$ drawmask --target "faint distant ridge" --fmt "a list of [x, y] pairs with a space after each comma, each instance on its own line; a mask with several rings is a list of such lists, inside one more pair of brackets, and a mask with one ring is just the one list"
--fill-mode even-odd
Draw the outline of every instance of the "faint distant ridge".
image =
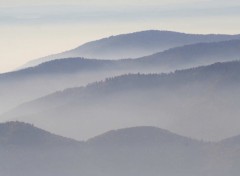
[[29, 62], [22, 67], [27, 67], [34, 66], [46, 61], [63, 58], [74, 57], [96, 58], [99, 59], [113, 59], [134, 58], [141, 57], [163, 51], [172, 48], [185, 45], [204, 42], [215, 42], [236, 39], [240, 39], [240, 35], [233, 35], [211, 34], [206, 35], [200, 34], [189, 34], [177, 32], [168, 31], [148, 30], [149, 31], [144, 31], [118, 35], [86, 43], [76, 48], [71, 50], [37, 59]]
[[127, 72], [136, 71], [141, 72], [150, 70], [156, 72], [160, 72], [165, 69], [167, 70], [184, 69], [203, 65], [207, 65], [212, 64], [216, 62], [223, 62], [236, 60], [240, 60], [240, 39], [238, 40], [233, 40], [216, 42], [200, 43], [182, 46], [173, 48], [151, 55], [134, 59], [111, 60], [89, 59], [79, 57], [73, 58], [57, 59], [45, 62], [38, 65], [34, 67], [27, 68], [20, 70], [3, 74], [0, 74], [0, 79], [10, 77], [30, 76], [40, 74], [60, 74], [67, 73], [90, 72], [115, 71], [123, 71]]
[[179, 69], [180, 68], [187, 68], [204, 65], [212, 64], [216, 62], [223, 62], [228, 61], [239, 60], [240, 58], [240, 39], [235, 39], [237, 40], [232, 40], [216, 42], [200, 43], [199, 43], [172, 48], [152, 55], [143, 57], [138, 59], [143, 64], [161, 65], [162, 67], [175, 68]]

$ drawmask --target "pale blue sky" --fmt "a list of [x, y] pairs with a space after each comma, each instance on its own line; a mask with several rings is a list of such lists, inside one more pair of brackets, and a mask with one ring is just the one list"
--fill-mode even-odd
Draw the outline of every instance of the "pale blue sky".
[[0, 72], [7, 71], [17, 67], [25, 62], [29, 60], [75, 47], [87, 41], [121, 33], [125, 33], [150, 29], [170, 30], [193, 33], [227, 33], [231, 34], [240, 33], [240, 0], [182, 0], [181, 2], [176, 0], [123, 0], [119, 1], [107, 0], [40, 0], [9, 0], [4, 2], [0, 0], [0, 33], [1, 37], [0, 44], [1, 49], [0, 56]]

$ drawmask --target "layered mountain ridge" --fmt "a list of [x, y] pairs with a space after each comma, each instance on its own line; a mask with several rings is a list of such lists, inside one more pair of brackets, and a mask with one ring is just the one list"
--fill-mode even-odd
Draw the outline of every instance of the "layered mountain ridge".
[[[87, 175], [92, 175], [109, 176], [113, 174], [118, 175], [128, 175], [137, 174], [141, 176], [147, 174], [151, 175], [162, 174], [169, 176], [173, 174], [177, 176], [188, 175], [205, 175], [222, 176], [226, 174], [233, 176], [239, 171], [239, 163], [236, 159], [236, 147], [222, 145], [222, 143], [211, 143], [199, 141], [178, 135], [162, 129], [154, 127], [135, 127], [111, 131], [84, 142], [79, 142], [55, 135], [53, 138], [51, 133], [39, 129], [29, 124], [18, 122], [9, 122], [0, 125], [0, 131], [5, 132], [0, 134], [0, 143], [8, 146], [8, 148], [0, 147], [0, 152], [1, 156], [0, 161], [0, 174], [15, 176], [20, 175], [57, 175], [62, 176], [66, 174], [70, 174], [74, 176], [80, 173]], [[41, 138], [50, 139], [47, 141], [56, 147], [53, 148], [42, 148], [45, 144]], [[217, 160], [214, 167], [208, 168], [209, 162], [213, 162]], [[11, 139], [12, 143], [6, 143], [3, 139]], [[26, 131], [32, 131], [31, 135], [24, 133]], [[29, 142], [36, 145], [28, 146]], [[73, 144], [75, 147], [65, 147]], [[61, 143], [57, 142], [60, 138]], [[6, 133], [11, 135], [5, 136]], [[22, 143], [18, 142], [22, 139]], [[231, 154], [235, 153], [235, 157]], [[55, 138], [59, 139], [56, 142]], [[19, 133], [12, 133], [14, 131]]]
[[206, 35], [196, 34], [189, 34], [177, 32], [169, 31], [164, 31], [151, 30], [147, 31], [144, 31], [127, 34], [117, 35], [86, 43], [74, 49], [61, 53], [49, 56], [28, 62], [24, 67], [34, 66], [44, 62], [56, 59], [74, 57], [96, 58], [99, 59], [113, 59], [136, 58], [145, 56], [166, 50], [172, 48], [185, 45], [197, 43], [208, 42], [216, 42], [236, 39], [240, 39], [240, 35], [222, 35], [210, 34]]
[[[194, 138], [215, 140], [233, 136], [240, 133], [239, 128], [237, 125], [239, 109], [237, 106], [239, 104], [240, 70], [240, 61], [233, 61], [231, 62], [217, 63], [212, 65], [177, 71], [169, 74], [131, 74], [115, 77], [89, 85], [85, 87], [77, 87], [60, 91], [24, 104], [3, 115], [2, 118], [19, 120], [34, 123], [47, 129], [55, 129], [58, 134], [65, 134], [77, 138], [83, 138], [93, 136], [104, 131], [111, 130], [112, 127], [117, 128], [123, 128], [129, 126], [153, 125], [165, 128], [183, 135], [191, 134]], [[57, 127], [51, 125], [56, 119], [59, 123]], [[66, 123], [72, 127], [72, 131], [68, 130], [65, 126]], [[218, 124], [213, 130], [211, 126]], [[232, 129], [227, 128], [231, 123]], [[68, 121], [64, 120], [67, 115]], [[83, 127], [78, 130], [78, 126]]]
[[[111, 60], [101, 60], [93, 59], [75, 58], [59, 59], [41, 64], [35, 67], [28, 68], [21, 70], [3, 74], [0, 75], [0, 96], [6, 100], [1, 102], [0, 111], [2, 113], [22, 103], [57, 91], [72, 87], [76, 87], [83, 86], [89, 83], [102, 80], [108, 77], [111, 77], [129, 73], [159, 73], [173, 71], [177, 69], [182, 69], [211, 64], [218, 62], [230, 61], [239, 59], [240, 51], [240, 40], [232, 40], [228, 41], [188, 45], [171, 49], [154, 55], [137, 59]], [[12, 91], [15, 87], [18, 90]]]

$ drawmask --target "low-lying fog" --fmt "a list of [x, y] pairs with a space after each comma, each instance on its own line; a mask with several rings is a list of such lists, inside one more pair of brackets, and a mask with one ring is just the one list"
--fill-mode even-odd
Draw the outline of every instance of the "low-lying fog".
[[18, 120], [32, 123], [61, 135], [72, 137], [76, 139], [85, 139], [106, 131], [113, 129], [134, 126], [150, 125], [170, 130], [179, 134], [199, 139], [210, 140], [219, 140], [228, 137], [240, 134], [239, 121], [238, 115], [240, 111], [238, 106], [240, 102], [239, 81], [239, 62], [229, 62], [176, 72], [172, 74], [153, 75], [127, 75], [109, 79], [104, 82], [95, 83], [84, 88], [69, 89], [23, 105], [12, 111], [2, 116], [2, 119]]

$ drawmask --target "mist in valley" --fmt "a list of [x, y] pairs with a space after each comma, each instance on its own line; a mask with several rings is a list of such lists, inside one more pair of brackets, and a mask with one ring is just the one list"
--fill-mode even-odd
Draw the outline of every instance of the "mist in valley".
[[[11, 72], [0, 74], [0, 94], [3, 101], [0, 102], [0, 113], [4, 113], [21, 104], [46, 95], [69, 88], [74, 87], [86, 86], [87, 84], [106, 79], [112, 77], [130, 73], [143, 73], [147, 74], [156, 73], [167, 73], [182, 69], [212, 64], [218, 62], [230, 61], [239, 59], [240, 49], [240, 44], [239, 40], [233, 40], [229, 41], [225, 41], [209, 43], [204, 43], [188, 45], [174, 48], [148, 56], [134, 59], [109, 60], [78, 58], [65, 58], [43, 63], [34, 67], [31, 67]], [[220, 41], [221, 37], [214, 36]], [[237, 38], [237, 36], [230, 36], [233, 37]]]
[[236, 135], [240, 133], [238, 125], [239, 103], [239, 60], [234, 62], [218, 63], [213, 65], [178, 71], [166, 74], [130, 74], [111, 78], [82, 87], [68, 89], [25, 103], [2, 116], [3, 119], [18, 120], [35, 124], [43, 128], [59, 134], [80, 140], [86, 139], [109, 130], [134, 126], [157, 126], [161, 128], [168, 129], [179, 134], [208, 141], [215, 141]]
[[239, 110], [240, 98], [240, 35], [233, 35], [211, 34], [207, 35], [165, 31], [149, 30], [108, 37], [86, 43], [74, 49], [30, 61], [17, 70], [0, 74], [0, 175], [13, 176], [63, 176], [67, 175], [104, 176], [136, 176], [153, 176], [157, 175], [172, 176], [235, 176], [239, 174], [240, 142]]

